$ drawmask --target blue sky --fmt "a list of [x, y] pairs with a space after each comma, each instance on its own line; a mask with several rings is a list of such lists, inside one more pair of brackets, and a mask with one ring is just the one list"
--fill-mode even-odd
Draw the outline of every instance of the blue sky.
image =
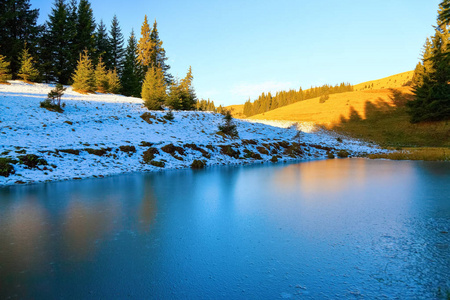
[[[172, 75], [184, 77], [189, 66], [193, 68], [194, 84], [198, 98], [209, 98], [217, 104], [227, 105], [244, 103], [249, 97], [253, 99], [263, 92], [321, 85], [348, 82], [354, 84], [412, 70], [418, 62], [425, 38], [433, 33], [439, 0], [379, 0], [375, 1], [341, 0], [306, 1], [302, 0], [255, 1], [251, 0], [241, 0], [215, 1], [211, 0], [187, 1], [166, 0], [162, 1], [136, 0], [131, 1], [115, 0], [90, 0], [97, 23], [101, 18], [109, 27], [113, 14], [117, 15], [126, 40], [132, 27], [138, 35], [145, 15], [152, 21], [157, 19], [159, 32], [168, 56]], [[32, 8], [40, 8], [40, 23], [45, 21], [54, 1], [31, 0]]]

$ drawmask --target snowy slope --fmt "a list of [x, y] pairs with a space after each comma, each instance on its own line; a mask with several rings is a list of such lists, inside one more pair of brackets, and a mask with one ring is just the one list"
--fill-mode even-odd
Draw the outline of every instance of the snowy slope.
[[[11, 85], [0, 85], [0, 157], [18, 160], [19, 155], [36, 154], [47, 161], [48, 165], [30, 169], [20, 163], [14, 163], [15, 174], [5, 177], [0, 175], [0, 185], [101, 176], [127, 172], [161, 170], [161, 168], [143, 162], [143, 152], [152, 147], [158, 150], [154, 161], [163, 161], [166, 168], [188, 168], [194, 159], [205, 160], [207, 165], [269, 161], [275, 155], [281, 160], [324, 158], [327, 151], [335, 152], [339, 149], [346, 149], [354, 155], [383, 151], [379, 148], [346, 138], [343, 143], [338, 142], [335, 134], [323, 131], [315, 131], [311, 126], [303, 128], [300, 138], [292, 139], [297, 133], [297, 129], [289, 123], [273, 123], [269, 125], [260, 123], [236, 120], [240, 139], [228, 139], [216, 134], [223, 115], [206, 112], [174, 112], [175, 117], [174, 121], [167, 121], [162, 118], [166, 112], [150, 112], [154, 117], [150, 125], [139, 116], [148, 111], [142, 104], [142, 99], [109, 94], [96, 94], [82, 95], [68, 88], [62, 99], [66, 106], [63, 113], [56, 113], [39, 107], [39, 103], [46, 98], [47, 94], [54, 86], [45, 84], [29, 84], [18, 81], [11, 81]], [[301, 143], [300, 151], [293, 154], [286, 150], [286, 144], [281, 146], [275, 143], [286, 140], [291, 146], [294, 141]], [[166, 153], [160, 149], [167, 144], [183, 147], [183, 153]], [[239, 156], [232, 157], [224, 153], [223, 145], [228, 145], [235, 151], [240, 151]], [[101, 156], [87, 153], [86, 148], [97, 149], [105, 149], [106, 154]], [[120, 150], [119, 146], [134, 146], [137, 151], [128, 153]], [[246, 156], [244, 151], [259, 154], [262, 159]], [[78, 150], [79, 154], [72, 154], [59, 151], [65, 149]], [[203, 153], [190, 147], [185, 144], [194, 144], [201, 148]], [[323, 147], [333, 147], [324, 151]]]

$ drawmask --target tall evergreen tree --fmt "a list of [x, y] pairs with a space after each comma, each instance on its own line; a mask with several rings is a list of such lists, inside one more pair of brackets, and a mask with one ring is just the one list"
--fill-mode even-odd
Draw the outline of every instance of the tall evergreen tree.
[[150, 67], [147, 72], [142, 87], [142, 98], [146, 107], [151, 110], [160, 110], [165, 102], [167, 96], [166, 91], [166, 87], [162, 70], [159, 68], [154, 67]]
[[72, 75], [73, 85], [72, 85], [74, 90], [83, 93], [95, 92], [95, 76], [91, 60], [90, 59], [87, 50], [83, 51], [85, 52], [79, 54], [79, 60], [74, 74]]
[[39, 71], [35, 68], [34, 64], [34, 60], [32, 56], [30, 55], [26, 45], [25, 46], [21, 52], [20, 63], [20, 68], [17, 75], [25, 81], [35, 81], [39, 75]]
[[160, 39], [159, 34], [157, 28], [157, 23], [155, 19], [153, 26], [150, 36], [151, 43], [152, 47], [151, 52], [151, 61], [153, 66], [158, 66], [163, 72], [166, 83], [169, 84], [173, 81], [173, 76], [169, 72], [170, 66], [166, 63], [167, 59], [165, 50], [162, 46], [163, 42]]
[[88, 50], [88, 52], [93, 53], [95, 50], [95, 30], [96, 26], [91, 6], [88, 0], [80, 0], [78, 7], [77, 13], [76, 28], [76, 32], [75, 47], [77, 52], [80, 53], [85, 50]]
[[7, 60], [6, 62], [6, 57], [2, 55], [0, 55], [0, 83], [6, 83], [8, 79], [9, 81], [11, 78], [10, 70], [9, 68], [10, 64]]
[[[73, 73], [77, 65], [79, 57], [80, 52], [80, 48], [77, 43], [77, 30], [78, 8], [78, 4], [77, 0], [70, 0], [70, 2], [67, 6], [68, 10], [68, 36], [70, 37], [67, 41], [66, 47], [69, 49], [68, 62], [69, 60], [68, 67], [70, 70], [69, 74]], [[68, 84], [71, 80], [70, 78]]]
[[122, 94], [128, 96], [140, 97], [141, 92], [141, 87], [142, 73], [141, 66], [138, 60], [137, 51], [137, 42], [136, 40], [133, 29], [128, 40], [128, 44], [126, 48], [123, 69], [121, 76]]
[[41, 55], [40, 60], [44, 74], [44, 79], [47, 81], [56, 81], [63, 84], [67, 84], [70, 79], [70, 75], [73, 71], [70, 61], [72, 53], [69, 41], [73, 41], [73, 31], [69, 22], [69, 16], [70, 12], [68, 7], [64, 0], [55, 0], [55, 2], [46, 25], [46, 30], [43, 37], [41, 47]]
[[122, 32], [121, 34], [121, 29], [116, 15], [114, 15], [111, 25], [110, 32], [111, 57], [111, 68], [117, 70], [120, 74], [122, 70], [125, 52], [124, 47], [124, 40]]
[[435, 28], [435, 34], [431, 39], [429, 45], [426, 44], [422, 64], [423, 68], [419, 67], [418, 72], [422, 72], [417, 75], [415, 79], [416, 84], [414, 88], [415, 99], [407, 103], [410, 109], [411, 122], [442, 120], [446, 120], [450, 119], [450, 57], [450, 42], [449, 23], [444, 23], [445, 18], [441, 17], [445, 10], [443, 5], [448, 5], [449, 1], [447, 0], [441, 3], [438, 13], [438, 24]]
[[141, 36], [138, 42], [137, 47], [137, 58], [140, 63], [143, 67], [144, 68], [144, 72], [146, 72], [149, 67], [152, 66], [151, 56], [152, 50], [153, 45], [152, 47], [151, 37], [150, 39], [151, 32], [147, 19], [147, 15], [145, 15], [144, 21], [141, 27]]
[[106, 27], [102, 20], [100, 20], [95, 37], [96, 44], [95, 51], [95, 56], [94, 63], [98, 63], [99, 62], [99, 58], [101, 57], [103, 62], [108, 70], [112, 68], [111, 50], [110, 39], [108, 35]]
[[147, 20], [147, 16], [145, 16], [143, 24], [141, 28], [141, 37], [138, 44], [138, 59], [144, 69], [144, 73], [149, 67], [158, 67], [162, 69], [166, 83], [170, 84], [173, 78], [171, 74], [167, 73], [170, 67], [166, 62], [168, 58], [166, 56], [165, 50], [162, 46], [162, 42], [159, 37], [156, 20], [151, 31]]
[[39, 9], [31, 9], [31, 5], [29, 0], [2, 0], [0, 3], [0, 54], [10, 58], [10, 66], [13, 76], [16, 75], [20, 67], [19, 57], [18, 55], [23, 49], [24, 43], [27, 43], [29, 48], [33, 49], [37, 43], [42, 27], [36, 25], [39, 13]]

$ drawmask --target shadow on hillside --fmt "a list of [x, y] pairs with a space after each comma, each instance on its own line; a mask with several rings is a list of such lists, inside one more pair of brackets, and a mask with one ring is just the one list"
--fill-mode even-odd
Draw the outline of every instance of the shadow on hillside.
[[413, 95], [408, 93], [404, 93], [397, 89], [390, 88], [391, 94], [389, 97], [389, 101], [380, 97], [374, 101], [366, 101], [364, 105], [363, 111], [359, 111], [354, 108], [356, 107], [350, 106], [347, 114], [341, 114], [338, 121], [332, 123], [328, 126], [332, 129], [335, 128], [344, 123], [355, 123], [360, 122], [366, 120], [371, 120], [381, 118], [385, 115], [390, 114], [396, 111], [400, 108], [404, 108], [408, 101], [412, 100]]

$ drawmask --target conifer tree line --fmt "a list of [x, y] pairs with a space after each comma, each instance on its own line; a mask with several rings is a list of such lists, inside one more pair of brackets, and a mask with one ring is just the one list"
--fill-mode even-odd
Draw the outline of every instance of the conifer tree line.
[[46, 22], [42, 25], [37, 25], [38, 9], [32, 9], [29, 0], [0, 0], [0, 81], [21, 78], [28, 81], [54, 82], [73, 85], [74, 90], [86, 93], [93, 92], [121, 93], [127, 96], [142, 97], [148, 109], [160, 109], [164, 105], [174, 109], [197, 109], [197, 99], [192, 83], [193, 79], [192, 68], [188, 70], [185, 79], [176, 79], [170, 73], [166, 53], [159, 35], [156, 19], [151, 27], [146, 16], [142, 25], [140, 38], [136, 37], [133, 30], [125, 43], [118, 18], [114, 16], [109, 27], [101, 20], [97, 24], [89, 0], [54, 0], [53, 6]]
[[300, 101], [332, 94], [353, 91], [353, 86], [348, 83], [342, 83], [338, 85], [333, 86], [329, 85], [325, 85], [318, 87], [311, 87], [310, 89], [304, 90], [300, 87], [298, 91], [296, 90], [283, 91], [277, 92], [275, 96], [270, 93], [263, 93], [254, 101], [249, 100], [245, 102], [243, 113], [247, 117], [262, 113]]
[[424, 45], [422, 55], [422, 60], [416, 66], [412, 82], [415, 99], [407, 103], [411, 117], [411, 122], [431, 121], [446, 120], [450, 120], [450, 20], [450, 0], [445, 0], [440, 3], [438, 10], [437, 24], [435, 27], [435, 35], [427, 38]]

